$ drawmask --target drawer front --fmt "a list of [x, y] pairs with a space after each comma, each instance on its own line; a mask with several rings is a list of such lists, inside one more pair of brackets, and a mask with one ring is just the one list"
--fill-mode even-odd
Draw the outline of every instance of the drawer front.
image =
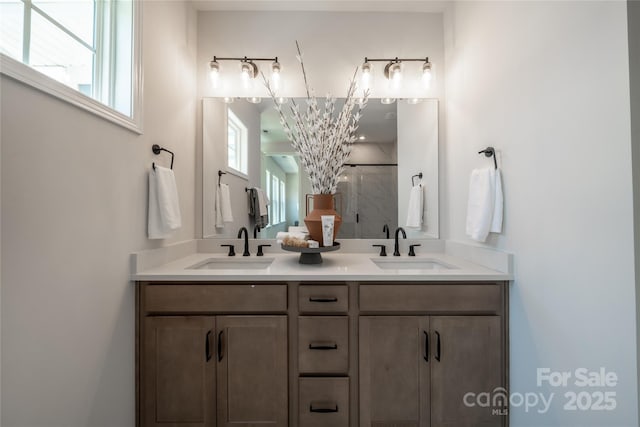
[[300, 427], [348, 427], [349, 423], [349, 378], [299, 378], [299, 423]]
[[299, 311], [302, 313], [348, 313], [348, 287], [345, 285], [299, 285]]
[[502, 310], [502, 289], [500, 284], [443, 284], [439, 285], [421, 284], [404, 284], [372, 284], [360, 285], [359, 294], [359, 306], [361, 312], [403, 312], [486, 313], [499, 314]]
[[207, 284], [171, 284], [147, 285], [144, 289], [144, 308], [146, 312], [161, 313], [186, 313], [190, 312], [207, 313], [241, 313], [245, 312], [260, 313], [282, 313], [287, 311], [287, 284], [252, 284], [240, 283], [236, 284], [213, 285]]
[[299, 371], [303, 374], [346, 374], [348, 370], [348, 317], [332, 317], [318, 316], [310, 317], [300, 316], [298, 326], [299, 330], [298, 345]]

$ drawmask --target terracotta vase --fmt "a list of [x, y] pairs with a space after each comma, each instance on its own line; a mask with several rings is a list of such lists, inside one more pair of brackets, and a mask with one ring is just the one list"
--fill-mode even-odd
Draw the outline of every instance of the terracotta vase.
[[[306, 199], [306, 212], [307, 214], [304, 220], [310, 235], [311, 239], [319, 242], [321, 247], [323, 242], [322, 224], [321, 217], [323, 215], [335, 215], [333, 242], [342, 222], [342, 218], [335, 209], [335, 195], [329, 194], [316, 194], [312, 195], [307, 194]], [[313, 210], [309, 213], [309, 201], [311, 195], [313, 203]]]

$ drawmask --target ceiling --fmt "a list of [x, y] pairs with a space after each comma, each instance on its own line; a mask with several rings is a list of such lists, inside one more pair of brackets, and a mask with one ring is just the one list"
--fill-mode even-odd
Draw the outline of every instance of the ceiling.
[[192, 4], [197, 10], [206, 11], [316, 11], [339, 12], [408, 12], [441, 13], [445, 10], [448, 1], [402, 0], [358, 0], [336, 1], [298, 0], [275, 1], [269, 0], [234, 0], [230, 1], [210, 0], [192, 0]]

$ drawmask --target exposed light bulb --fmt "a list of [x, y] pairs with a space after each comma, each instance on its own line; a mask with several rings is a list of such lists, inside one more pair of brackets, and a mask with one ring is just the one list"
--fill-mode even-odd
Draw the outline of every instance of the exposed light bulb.
[[364, 140], [366, 139], [365, 135], [361, 135], [357, 138], [360, 140]]
[[390, 78], [392, 85], [393, 89], [399, 89], [401, 85], [402, 81], [402, 73], [400, 64], [399, 63], [393, 65], [390, 70]]
[[214, 58], [214, 60], [210, 62], [209, 67], [210, 65], [210, 71], [209, 75], [211, 84], [213, 88], [217, 88], [219, 86], [220, 74], [220, 65]]
[[422, 69], [423, 73], [422, 78], [423, 84], [427, 89], [430, 88], [432, 79], [433, 78], [432, 73], [432, 67], [431, 63], [427, 61], [423, 64]]
[[361, 81], [363, 89], [369, 89], [371, 88], [372, 78], [372, 73], [371, 64], [367, 61], [365, 61], [362, 66], [361, 69]]
[[243, 85], [245, 89], [249, 89], [252, 85], [252, 81], [255, 76], [257, 72], [257, 66], [253, 62], [247, 61], [243, 61], [241, 64], [241, 78]]
[[280, 89], [281, 83], [281, 66], [279, 62], [277, 60], [272, 63], [272, 68], [271, 81], [274, 91], [276, 91]]

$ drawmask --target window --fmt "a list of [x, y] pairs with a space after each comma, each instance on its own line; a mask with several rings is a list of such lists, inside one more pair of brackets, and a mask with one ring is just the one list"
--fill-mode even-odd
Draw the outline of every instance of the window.
[[266, 170], [265, 174], [267, 179], [265, 180], [267, 197], [270, 199], [269, 225], [275, 225], [286, 221], [285, 192], [285, 182], [269, 171], [271, 170]]
[[140, 77], [139, 42], [140, 2], [129, 0], [0, 0], [0, 38], [1, 68], [3, 73], [64, 100], [137, 131], [141, 132], [140, 111]]
[[227, 140], [228, 168], [229, 168], [246, 176], [248, 173], [248, 132], [246, 127], [234, 113], [228, 108], [228, 115], [227, 125], [228, 129], [227, 136]]

